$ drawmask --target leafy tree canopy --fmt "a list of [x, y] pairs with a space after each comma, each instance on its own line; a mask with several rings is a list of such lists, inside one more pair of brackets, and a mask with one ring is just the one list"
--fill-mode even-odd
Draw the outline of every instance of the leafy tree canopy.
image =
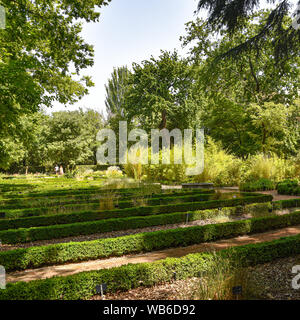
[[[273, 55], [278, 63], [287, 59], [292, 59], [300, 55], [300, 28], [294, 28], [291, 17], [287, 25], [287, 18], [291, 16], [291, 7], [297, 1], [281, 0], [267, 0], [268, 3], [274, 6], [264, 23], [260, 27], [255, 34], [245, 38], [241, 44], [229, 48], [223, 56], [234, 56], [250, 49], [254, 48], [259, 52], [263, 49], [266, 42], [271, 41], [273, 49]], [[225, 30], [232, 34], [244, 27], [247, 22], [255, 10], [259, 9], [263, 1], [259, 0], [200, 0], [198, 4], [198, 11], [204, 8], [209, 9], [208, 24], [215, 30]], [[295, 17], [293, 17], [294, 21], [300, 18], [300, 13]]]
[[268, 17], [269, 11], [262, 11], [255, 14], [245, 23], [243, 28], [236, 30], [234, 34], [224, 30], [217, 36], [208, 22], [200, 19], [187, 24], [187, 35], [182, 38], [183, 44], [190, 47], [190, 59], [194, 64], [199, 91], [204, 93], [205, 97], [201, 119], [206, 127], [207, 131], [215, 140], [222, 141], [223, 145], [236, 155], [244, 157], [259, 152], [275, 151], [279, 153], [295, 153], [299, 139], [299, 132], [296, 119], [299, 114], [299, 108], [295, 107], [295, 100], [299, 97], [300, 73], [300, 60], [298, 56], [293, 60], [285, 60], [282, 64], [282, 68], [278, 68], [276, 61], [272, 55], [273, 51], [272, 40], [268, 38], [258, 57], [255, 48], [242, 53], [234, 59], [218, 60], [218, 63], [214, 63], [221, 55], [256, 34]]
[[143, 129], [148, 130], [152, 128], [157, 128], [161, 129], [166, 128], [170, 130], [177, 128], [181, 129], [194, 127], [197, 116], [197, 101], [198, 93], [196, 93], [193, 85], [195, 82], [193, 69], [188, 60], [180, 57], [176, 51], [174, 52], [162, 52], [157, 59], [153, 57], [138, 64], [134, 63], [132, 75], [129, 80], [130, 88], [126, 96], [126, 106], [129, 120], [135, 120]]
[[93, 62], [93, 47], [85, 42], [80, 36], [82, 21], [98, 21], [100, 15], [96, 8], [108, 4], [109, 0], [58, 0], [54, 1], [44, 0], [0, 0], [0, 4], [6, 9], [6, 28], [0, 31], [0, 135], [7, 133], [12, 133], [14, 129], [12, 124], [18, 122], [22, 114], [27, 114], [38, 111], [41, 106], [51, 106], [53, 101], [58, 101], [62, 103], [73, 103], [87, 93], [87, 88], [92, 85], [91, 77], [75, 78], [79, 74], [81, 69], [91, 66]]

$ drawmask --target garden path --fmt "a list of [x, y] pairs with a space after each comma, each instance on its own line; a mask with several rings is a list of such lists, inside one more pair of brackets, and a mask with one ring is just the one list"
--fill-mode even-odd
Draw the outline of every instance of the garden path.
[[284, 237], [300, 234], [300, 225], [296, 226], [274, 230], [263, 233], [241, 236], [210, 243], [205, 243], [184, 247], [174, 248], [146, 253], [139, 254], [135, 254], [119, 257], [74, 263], [62, 265], [50, 266], [37, 269], [28, 269], [24, 271], [20, 271], [7, 274], [6, 282], [28, 281], [48, 278], [56, 276], [66, 276], [85, 271], [99, 270], [100, 269], [116, 267], [132, 263], [134, 264], [148, 262], [152, 262], [170, 257], [181, 257], [188, 254], [209, 251], [214, 251], [224, 249], [230, 247], [275, 240]]

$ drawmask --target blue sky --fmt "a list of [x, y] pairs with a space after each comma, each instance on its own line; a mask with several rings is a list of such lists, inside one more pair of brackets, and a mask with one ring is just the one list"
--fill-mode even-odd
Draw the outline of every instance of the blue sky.
[[91, 75], [96, 86], [91, 88], [89, 94], [73, 106], [66, 106], [57, 104], [49, 111], [66, 110], [73, 110], [80, 107], [84, 108], [92, 108], [100, 111], [104, 111], [105, 90], [104, 86], [114, 67], [125, 65], [130, 67], [133, 62], [138, 62], [150, 58], [151, 55], [158, 56], [161, 50], [172, 50], [176, 47], [181, 53], [179, 37], [185, 33], [185, 23], [195, 18], [194, 13], [197, 6], [197, 0], [113, 0], [108, 6], [101, 9], [101, 17], [99, 23], [93, 23], [85, 24], [82, 33], [83, 38], [90, 44], [94, 45], [95, 51], [95, 63], [93, 67], [83, 71], [82, 74]]
[[[104, 86], [114, 67], [126, 65], [129, 67], [135, 62], [140, 63], [142, 60], [149, 59], [152, 54], [156, 57], [160, 54], [160, 50], [172, 50], [176, 47], [180, 53], [184, 55], [179, 39], [180, 36], [185, 34], [185, 23], [195, 19], [194, 11], [196, 10], [198, 0], [112, 0], [110, 4], [106, 7], [101, 8], [101, 17], [99, 23], [89, 23], [84, 25], [82, 35], [87, 43], [94, 45], [95, 51], [95, 62], [94, 67], [83, 70], [82, 75], [91, 75], [96, 86], [90, 89], [90, 93], [77, 103], [71, 106], [66, 106], [58, 104], [46, 112], [61, 110], [74, 110], [82, 107], [83, 109], [90, 108], [100, 111], [105, 111], [105, 90]], [[260, 3], [264, 7], [268, 7], [265, 0]], [[202, 11], [201, 16], [205, 17], [205, 13]], [[293, 0], [295, 4], [298, 2]]]

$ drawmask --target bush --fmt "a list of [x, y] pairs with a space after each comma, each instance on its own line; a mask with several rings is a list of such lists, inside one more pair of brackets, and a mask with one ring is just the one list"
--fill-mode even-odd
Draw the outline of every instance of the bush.
[[210, 182], [217, 186], [234, 186], [239, 184], [241, 177], [241, 172], [242, 160], [239, 159], [229, 154], [222, 148], [220, 144], [215, 143], [211, 138], [208, 138], [207, 144], [205, 148], [205, 160], [204, 171], [199, 175], [194, 177], [194, 182]]
[[175, 203], [193, 202], [202, 201], [213, 200], [213, 195], [207, 194], [199, 194], [195, 193], [193, 194], [173, 196], [174, 195], [163, 195], [157, 194], [152, 197], [136, 198], [125, 200], [119, 200], [118, 195], [113, 192], [102, 193], [98, 200], [92, 200], [87, 203], [86, 201], [78, 201], [73, 204], [62, 203], [58, 206], [49, 206], [27, 209], [16, 210], [10, 211], [6, 211], [6, 217], [26, 217], [43, 215], [48, 214], [67, 213], [90, 210], [93, 211], [98, 210], [102, 211], [113, 210], [116, 208], [122, 209], [131, 208], [137, 206], [145, 205], [152, 206]]
[[247, 160], [245, 161], [244, 165], [244, 169], [243, 176], [242, 180], [246, 182], [249, 181], [256, 181], [260, 179], [267, 179], [276, 182], [280, 181], [286, 178], [292, 176], [294, 168], [292, 163], [282, 158], [280, 158], [276, 155], [272, 154], [268, 156], [263, 154], [257, 154], [259, 155], [252, 156]]
[[[208, 271], [214, 269], [215, 253], [197, 253], [195, 254], [190, 254], [181, 258], [169, 258], [151, 263], [131, 264], [126, 265], [109, 269], [103, 269], [95, 271], [84, 272], [69, 276], [60, 276], [46, 279], [27, 282], [8, 283], [5, 290], [0, 290], [0, 300], [68, 300], [89, 299], [96, 294], [96, 286], [102, 283], [107, 283], [107, 293], [119, 291], [125, 291], [142, 286], [151, 286], [161, 283], [169, 282], [174, 280], [174, 273], [178, 280], [182, 280], [194, 277], [200, 277]], [[229, 258], [233, 265], [240, 267], [246, 267], [269, 262], [276, 259], [292, 256], [300, 253], [300, 236], [297, 235], [273, 241], [247, 245], [222, 250], [216, 253], [225, 259]]]
[[272, 209], [275, 210], [281, 210], [285, 208], [292, 208], [299, 207], [300, 205], [300, 199], [290, 199], [288, 200], [281, 200], [272, 202]]
[[[141, 233], [132, 235], [115, 238], [110, 238], [91, 241], [67, 243], [63, 243], [45, 246], [26, 248], [0, 252], [0, 265], [3, 265], [7, 271], [27, 269], [40, 267], [44, 265], [49, 265], [103, 258], [113, 256], [120, 256], [128, 254], [153, 251], [168, 248], [185, 246], [224, 239], [252, 233], [257, 233], [299, 224], [300, 222], [300, 212], [296, 212], [286, 215], [256, 218], [245, 220], [241, 220], [232, 222], [192, 227]], [[10, 236], [13, 242], [13, 233]], [[22, 235], [26, 238], [26, 232]]]
[[170, 224], [180, 223], [188, 221], [193, 221], [217, 217], [220, 215], [226, 217], [237, 215], [241, 215], [243, 213], [253, 214], [258, 211], [260, 211], [267, 215], [269, 207], [269, 203], [265, 203], [259, 204], [233, 207], [193, 211], [189, 211], [184, 213], [180, 212], [175, 213], [141, 217], [118, 218], [87, 222], [51, 226], [27, 228], [12, 229], [5, 231], [0, 231], [0, 238], [3, 243], [22, 243], [40, 240], [48, 240], [72, 236], [85, 235], [115, 231], [141, 228], [145, 227]]
[[119, 167], [114, 166], [110, 166], [106, 171], [106, 173], [105, 173], [108, 179], [109, 178], [119, 178], [123, 176], [123, 172], [121, 171]]
[[258, 179], [260, 180], [246, 182], [240, 185], [240, 190], [243, 191], [249, 191], [247, 192], [256, 191], [260, 191], [273, 190], [275, 189], [275, 185], [271, 180], [264, 178]]
[[104, 211], [90, 211], [59, 214], [13, 219], [6, 219], [0, 220], [0, 230], [35, 227], [36, 226], [45, 226], [59, 224], [66, 224], [78, 222], [82, 222], [99, 220], [113, 218], [118, 218], [134, 216], [144, 216], [167, 213], [192, 211], [217, 208], [222, 207], [231, 207], [240, 205], [244, 205], [252, 203], [259, 203], [272, 201], [272, 196], [268, 195], [250, 194], [245, 194], [245, 197], [232, 199], [203, 201], [197, 202], [190, 202], [177, 204], [161, 205], [153, 206], [137, 207]]
[[300, 195], [300, 187], [297, 180], [285, 180], [283, 181], [278, 183], [276, 188], [279, 194], [290, 195]]
[[[143, 166], [144, 173], [149, 181], [155, 181], [167, 183], [175, 183], [175, 184], [184, 182], [188, 180], [188, 178], [186, 174], [186, 170], [188, 166], [184, 161], [183, 153], [183, 149], [175, 146], [170, 150], [170, 164], [163, 164], [163, 159], [167, 159], [169, 150], [160, 150], [158, 157], [160, 164], [151, 164], [151, 160], [149, 162], [149, 164]], [[176, 161], [173, 160], [178, 157], [182, 160], [182, 164], [176, 164]], [[149, 157], [151, 158], [151, 149], [149, 149]]]

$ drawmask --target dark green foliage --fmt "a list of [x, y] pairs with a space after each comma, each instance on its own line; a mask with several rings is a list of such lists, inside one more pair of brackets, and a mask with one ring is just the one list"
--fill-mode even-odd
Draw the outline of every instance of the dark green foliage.
[[[290, 8], [293, 3], [292, 1], [284, 0], [278, 1], [268, 0], [267, 2], [276, 4], [269, 13], [265, 23], [260, 28], [260, 30], [249, 39], [246, 38], [242, 43], [228, 51], [226, 55], [235, 57], [244, 52], [255, 48], [258, 57], [268, 39], [272, 40], [274, 48], [274, 54], [276, 62], [284, 62], [289, 59], [299, 56], [299, 42], [300, 32], [292, 27], [291, 21], [287, 28], [285, 23], [290, 16], [289, 13]], [[257, 11], [262, 1], [256, 0], [243, 0], [227, 1], [205, 0], [200, 0], [198, 4], [198, 11], [204, 8], [208, 8], [210, 12], [208, 19], [209, 25], [214, 29], [226, 29], [230, 34], [234, 34], [237, 30], [242, 29], [246, 21], [249, 20], [253, 12]], [[282, 66], [278, 63], [278, 67]]]
[[273, 210], [280, 210], [286, 208], [292, 208], [299, 207], [300, 205], [300, 199], [290, 199], [288, 200], [281, 200], [272, 202], [272, 203]]
[[142, 217], [116, 218], [88, 222], [38, 227], [13, 229], [0, 231], [0, 238], [3, 243], [23, 243], [41, 240], [47, 240], [73, 236], [95, 234], [121, 230], [136, 229], [145, 227], [170, 224], [181, 223], [187, 221], [194, 221], [204, 219], [212, 218], [221, 214], [225, 216], [236, 215], [240, 215], [240, 207], [228, 207], [228, 208], [193, 211], [172, 213], [168, 214], [153, 215]]
[[[7, 284], [6, 290], [0, 290], [0, 300], [52, 300], [57, 299], [70, 300], [87, 299], [96, 294], [96, 286], [103, 282], [108, 284], [107, 292], [125, 291], [142, 286], [152, 286], [160, 283], [173, 281], [175, 272], [178, 280], [201, 276], [205, 272], [213, 267], [213, 253], [198, 253], [188, 255], [181, 258], [169, 258], [152, 263], [132, 264], [114, 268], [95, 271], [86, 272], [64, 277], [59, 276], [48, 279], [28, 282], [19, 282], [12, 284]], [[220, 251], [217, 254], [225, 258], [229, 258], [233, 264], [245, 267], [269, 262], [275, 259], [292, 256], [300, 253], [300, 235], [284, 238], [278, 240], [256, 244], [245, 245]]]
[[278, 183], [276, 188], [278, 192], [278, 194], [289, 195], [300, 195], [300, 187], [297, 180], [285, 180], [279, 183]]
[[214, 241], [220, 239], [229, 238], [252, 233], [257, 233], [289, 226], [300, 224], [300, 213], [297, 212], [286, 215], [257, 218], [226, 223], [215, 224], [185, 228], [142, 233], [121, 237], [82, 242], [65, 243], [7, 251], [0, 253], [0, 265], [3, 265], [7, 271], [27, 269], [40, 267], [44, 265], [49, 265], [103, 258], [113, 256], [120, 256], [133, 253], [146, 252], [174, 247], [182, 247], [205, 242]]
[[61, 224], [68, 224], [78, 222], [82, 222], [99, 220], [113, 218], [121, 218], [133, 216], [143, 216], [167, 213], [192, 211], [217, 208], [222, 207], [230, 207], [255, 203], [267, 202], [272, 201], [272, 196], [268, 195], [250, 194], [245, 193], [243, 198], [220, 200], [215, 200], [195, 202], [190, 202], [177, 204], [137, 207], [105, 211], [91, 211], [79, 212], [64, 214], [60, 214], [40, 216], [24, 218], [10, 219], [6, 219], [0, 220], [0, 230], [23, 228]]
[[[86, 210], [100, 210], [100, 204], [103, 200], [101, 199], [85, 200], [76, 200], [62, 201], [51, 204], [50, 205], [46, 203], [43, 206], [35, 208], [28, 208], [20, 210], [16, 209], [12, 211], [8, 211], [11, 207], [0, 207], [0, 211], [5, 211], [8, 218], [36, 216], [46, 214], [53, 214], [61, 212], [76, 212]], [[201, 194], [194, 193], [192, 194], [182, 195], [178, 193], [177, 196], [172, 194], [171, 195], [165, 194], [157, 194], [152, 197], [148, 196], [142, 199], [141, 200], [147, 205], [153, 206], [157, 205], [168, 204], [176, 202], [191, 202], [206, 201], [212, 198], [212, 195], [208, 194]], [[123, 198], [117, 198], [119, 197], [114, 195], [115, 199], [113, 199], [115, 207], [121, 209], [130, 208], [136, 206], [134, 196]], [[105, 195], [104, 199], [105, 202]]]

